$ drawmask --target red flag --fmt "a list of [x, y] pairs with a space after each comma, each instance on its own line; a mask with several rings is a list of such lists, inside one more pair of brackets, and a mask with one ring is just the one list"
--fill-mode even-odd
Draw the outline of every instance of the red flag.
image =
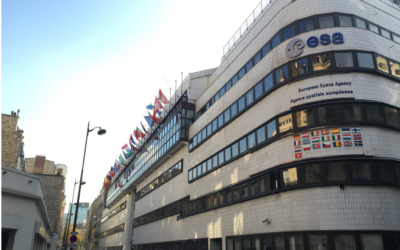
[[159, 99], [162, 103], [167, 104], [170, 102], [168, 100], [162, 92], [160, 88], [158, 96], [158, 101]]
[[159, 100], [158, 100], [156, 96], [155, 101], [154, 108], [154, 112], [157, 113], [157, 111], [163, 109], [163, 107]]
[[128, 145], [126, 143], [122, 148], [122, 150], [128, 147]]
[[119, 162], [118, 163], [118, 170], [122, 169], [121, 168], [121, 166]]
[[151, 119], [152, 121], [157, 123], [160, 124], [162, 123], [162, 120], [156, 117], [156, 112], [157, 114], [156, 110], [153, 114], [153, 116], [151, 116]]

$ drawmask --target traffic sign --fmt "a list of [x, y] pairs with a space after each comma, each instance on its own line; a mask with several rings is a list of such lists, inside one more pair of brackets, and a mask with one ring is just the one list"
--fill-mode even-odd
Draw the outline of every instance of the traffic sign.
[[71, 235], [70, 237], [70, 241], [71, 243], [75, 243], [77, 240], [77, 236], [75, 235]]
[[79, 235], [79, 232], [70, 232], [70, 235]]

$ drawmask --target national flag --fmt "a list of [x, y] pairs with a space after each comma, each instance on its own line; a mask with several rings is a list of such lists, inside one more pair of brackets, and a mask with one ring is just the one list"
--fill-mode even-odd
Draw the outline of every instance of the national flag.
[[330, 148], [331, 146], [331, 144], [329, 143], [322, 143], [323, 148]]
[[148, 116], [144, 116], [145, 119], [149, 126], [152, 127], [154, 126], [154, 122], [150, 119], [152, 118]]
[[362, 141], [354, 141], [355, 146], [363, 146]]
[[344, 141], [344, 146], [347, 147], [351, 147], [352, 145], [352, 141]]
[[124, 155], [125, 158], [129, 158], [130, 155], [126, 153], [124, 152], [126, 151], [122, 151]]
[[159, 89], [158, 98], [162, 103], [167, 104], [170, 102], [168, 100], [162, 92], [161, 89]]
[[151, 104], [149, 104], [146, 108], [146, 109], [151, 110], [155, 109], [153, 108], [155, 107]]
[[302, 141], [303, 144], [309, 144], [310, 142], [310, 138], [303, 138]]
[[132, 136], [131, 134], [130, 139], [130, 144], [137, 145]]
[[179, 110], [176, 115], [176, 122], [178, 122], [181, 116], [181, 110]]
[[321, 130], [321, 135], [329, 135], [329, 129], [324, 129], [326, 130]]
[[362, 138], [361, 134], [353, 134], [353, 139], [356, 140], [362, 140]]
[[150, 114], [151, 121], [152, 120], [155, 125], [159, 124], [163, 121], [162, 120], [156, 117], [154, 113], [152, 117]]
[[108, 180], [107, 176], [104, 180], [103, 186], [106, 187], [107, 185], [110, 181], [111, 180]]
[[302, 136], [302, 138], [308, 138], [309, 136], [309, 132], [305, 132], [301, 134]]
[[320, 149], [320, 143], [315, 143], [317, 144], [313, 144], [312, 147], [314, 149]]
[[143, 129], [146, 134], [151, 135], [151, 133], [147, 132], [142, 123], [140, 122]]
[[300, 135], [299, 134], [297, 135], [293, 135], [293, 139], [296, 140], [300, 140]]
[[154, 111], [157, 112], [162, 109], [163, 109], [163, 107], [159, 100], [157, 98], [156, 96], [154, 106]]
[[110, 179], [111, 178], [115, 177], [114, 176], [114, 171], [112, 170], [114, 170], [112, 166], [111, 169], [109, 172]]
[[306, 151], [311, 150], [311, 146], [309, 145], [304, 145], [302, 149], [304, 150], [302, 151]]
[[336, 129], [331, 129], [331, 133], [334, 134], [339, 134], [340, 133], [340, 129], [338, 128], [334, 128]]
[[360, 133], [361, 132], [360, 128], [354, 128], [352, 129], [353, 133]]
[[135, 167], [133, 163], [132, 165], [132, 169], [133, 171]]
[[331, 143], [333, 144], [333, 147], [341, 147], [341, 141], [339, 141]]
[[344, 134], [342, 135], [343, 139], [344, 140], [351, 140], [351, 134]]
[[319, 131], [317, 130], [318, 131], [313, 131], [311, 132], [311, 136], [318, 136], [319, 135]]
[[111, 179], [111, 178], [107, 173], [106, 178], [109, 182]]
[[338, 135], [334, 134], [333, 136], [332, 134], [332, 141], [336, 141], [341, 140], [340, 135]]
[[350, 128], [342, 128], [342, 130], [341, 128], [342, 132], [350, 132], [351, 131]]
[[[145, 136], [145, 134], [137, 127], [136, 126], [137, 136], [139, 138], [144, 138]], [[136, 137], [136, 132], [135, 135]]]
[[301, 141], [299, 140], [295, 141], [294, 142], [294, 146], [298, 146], [301, 145]]
[[134, 151], [128, 148], [126, 148], [125, 150], [129, 156], [130, 155], [133, 153], [133, 152]]
[[120, 158], [120, 163], [125, 164], [125, 161], [121, 154], [120, 153], [119, 160]]
[[320, 137], [312, 137], [311, 140], [312, 138], [312, 143], [320, 142]]
[[297, 153], [301, 152], [301, 146], [296, 147], [294, 148], [294, 152]]
[[330, 136], [328, 135], [323, 135], [322, 137], [321, 135], [322, 142], [330, 141]]
[[122, 151], [123, 150], [126, 148], [128, 148], [128, 145], [126, 144], [122, 147]]
[[302, 157], [302, 153], [296, 153], [295, 156], [296, 160], [298, 158], [300, 158]]

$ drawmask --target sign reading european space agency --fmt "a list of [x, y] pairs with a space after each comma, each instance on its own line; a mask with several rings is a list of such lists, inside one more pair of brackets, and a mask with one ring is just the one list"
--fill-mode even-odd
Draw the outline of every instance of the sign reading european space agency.
[[[322, 34], [319, 39], [315, 36], [312, 36], [307, 39], [307, 46], [313, 48], [317, 46], [318, 46], [318, 44], [324, 45], [328, 45], [332, 43], [335, 44], [340, 44], [344, 43], [344, 41], [342, 33], [334, 33], [331, 40], [330, 35], [326, 34]], [[304, 47], [305, 49], [305, 44], [303, 40], [298, 38], [294, 38], [296, 39], [293, 39], [288, 43], [286, 47], [285, 52], [288, 57], [293, 58], [298, 56], [302, 54]]]

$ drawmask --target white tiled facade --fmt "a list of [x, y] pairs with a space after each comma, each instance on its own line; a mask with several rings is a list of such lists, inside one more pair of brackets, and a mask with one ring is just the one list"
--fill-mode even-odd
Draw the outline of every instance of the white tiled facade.
[[[99, 239], [101, 249], [121, 245], [124, 250], [136, 245], [197, 239], [222, 239], [222, 249], [226, 249], [226, 237], [231, 236], [281, 232], [331, 230], [367, 230], [400, 231], [400, 187], [372, 185], [313, 187], [282, 192], [186, 217], [180, 220], [175, 215], [133, 228], [134, 219], [188, 196], [192, 200], [249, 178], [258, 173], [285, 164], [310, 159], [346, 156], [357, 156], [400, 161], [400, 130], [385, 127], [361, 125], [363, 147], [343, 147], [305, 151], [300, 159], [296, 159], [293, 150], [293, 133], [282, 137], [266, 146], [237, 159], [193, 182], [188, 183], [188, 171], [227, 146], [271, 119], [300, 105], [343, 98], [377, 102], [400, 108], [400, 80], [369, 72], [345, 72], [347, 73], [324, 74], [288, 83], [275, 90], [190, 152], [187, 144], [180, 149], [152, 173], [140, 182], [132, 192], [103, 212], [103, 216], [126, 200], [127, 208], [101, 225], [101, 233], [125, 222], [125, 231]], [[337, 12], [356, 15], [400, 35], [400, 7], [392, 4], [390, 0], [272, 0], [230, 52], [226, 54], [218, 68], [206, 70], [211, 76], [198, 78], [193, 74], [186, 78], [185, 85], [191, 102], [195, 101], [197, 112], [266, 44], [280, 29], [297, 20], [314, 15]], [[285, 47], [289, 41], [284, 41], [274, 48], [201, 116], [189, 128], [189, 139], [193, 137], [275, 68], [293, 60], [285, 55]], [[343, 34], [344, 43], [311, 48], [306, 46], [301, 57], [321, 52], [348, 50], [363, 50], [373, 52], [400, 62], [400, 44], [368, 30], [354, 27], [335, 27], [324, 29], [318, 29], [295, 36], [304, 40], [311, 36], [317, 36], [339, 32]], [[183, 159], [183, 172], [135, 202], [134, 190], [139, 191], [175, 164]], [[336, 82], [351, 82], [350, 86], [336, 86], [317, 89], [323, 92], [345, 90], [352, 90], [353, 94], [326, 95], [292, 103], [292, 99], [315, 93], [311, 91], [298, 92], [300, 88]], [[268, 218], [271, 223], [263, 223]], [[346, 126], [336, 125], [341, 128]]]

